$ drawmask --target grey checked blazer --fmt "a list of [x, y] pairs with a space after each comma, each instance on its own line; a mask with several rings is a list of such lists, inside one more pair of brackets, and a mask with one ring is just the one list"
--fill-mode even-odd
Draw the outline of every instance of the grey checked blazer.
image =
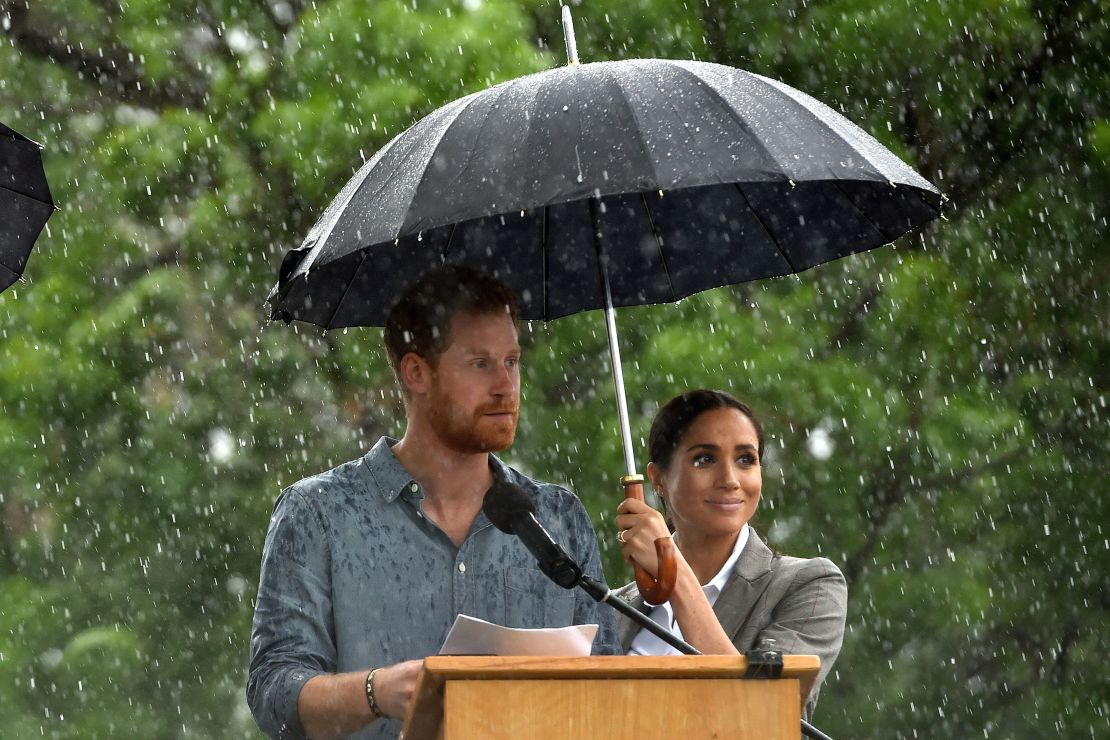
[[[768, 637], [775, 639], [775, 648], [786, 654], [818, 655], [821, 662], [820, 670], [806, 703], [803, 715], [808, 721], [816, 704], [821, 684], [830, 671], [842, 645], [847, 609], [847, 589], [845, 580], [839, 569], [826, 558], [801, 559], [772, 553], [751, 528], [748, 540], [726, 584], [714, 606], [714, 611], [723, 629], [741, 653], [756, 648], [761, 638]], [[646, 614], [650, 612], [633, 581], [619, 590], [615, 594]], [[626, 652], [639, 629], [635, 623], [623, 616], [618, 619], [622, 647]]]

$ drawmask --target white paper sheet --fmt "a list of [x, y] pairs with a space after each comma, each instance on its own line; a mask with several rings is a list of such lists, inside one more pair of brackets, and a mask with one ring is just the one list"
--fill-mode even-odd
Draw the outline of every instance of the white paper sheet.
[[456, 619], [440, 651], [440, 655], [564, 656], [588, 656], [598, 629], [598, 624], [577, 625], [560, 628], [534, 629], [508, 628], [479, 619], [459, 614]]

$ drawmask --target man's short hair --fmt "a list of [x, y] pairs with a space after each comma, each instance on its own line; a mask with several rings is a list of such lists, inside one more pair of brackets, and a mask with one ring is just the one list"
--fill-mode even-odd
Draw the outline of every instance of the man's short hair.
[[384, 342], [389, 362], [396, 376], [400, 379], [400, 361], [409, 352], [415, 353], [434, 365], [441, 353], [447, 349], [452, 318], [460, 314], [489, 315], [507, 313], [515, 323], [518, 315], [518, 304], [516, 294], [498, 279], [468, 267], [447, 265], [432, 270], [407, 287], [390, 311], [385, 323]]

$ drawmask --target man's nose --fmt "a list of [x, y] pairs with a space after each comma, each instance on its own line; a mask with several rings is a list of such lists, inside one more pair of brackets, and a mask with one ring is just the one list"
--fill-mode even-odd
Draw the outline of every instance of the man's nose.
[[491, 390], [495, 395], [510, 395], [516, 392], [517, 388], [517, 375], [514, 369], [503, 364], [495, 372], [494, 384]]

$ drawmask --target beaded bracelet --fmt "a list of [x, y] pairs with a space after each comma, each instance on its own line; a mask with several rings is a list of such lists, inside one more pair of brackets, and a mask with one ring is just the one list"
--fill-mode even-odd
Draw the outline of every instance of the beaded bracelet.
[[366, 696], [369, 708], [376, 718], [385, 718], [385, 716], [377, 703], [374, 693], [373, 684], [373, 678], [380, 668], [375, 668], [369, 672], [366, 680], [365, 689]]

